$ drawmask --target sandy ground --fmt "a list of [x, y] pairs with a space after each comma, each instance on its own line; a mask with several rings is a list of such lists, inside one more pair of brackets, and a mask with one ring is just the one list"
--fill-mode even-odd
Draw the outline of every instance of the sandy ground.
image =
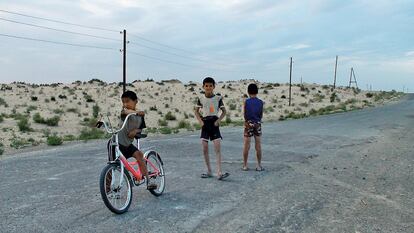
[[[5, 155], [15, 150], [45, 144], [48, 136], [55, 134], [68, 140], [72, 140], [78, 137], [82, 129], [87, 128], [94, 119], [94, 105], [95, 112], [109, 116], [113, 124], [117, 125], [119, 121], [118, 117], [121, 107], [120, 96], [122, 92], [122, 86], [117, 83], [108, 84], [98, 80], [86, 82], [79, 81], [69, 84], [58, 84], [40, 85], [21, 83], [1, 84], [0, 95], [0, 141], [3, 145]], [[302, 117], [323, 108], [331, 105], [331, 112], [337, 112], [375, 106], [399, 99], [401, 93], [368, 92], [353, 88], [338, 87], [334, 91], [331, 86], [312, 84], [296, 84], [292, 86], [292, 99], [291, 106], [289, 106], [289, 85], [276, 83], [262, 83], [251, 80], [217, 82], [215, 93], [221, 93], [228, 113], [226, 122], [239, 125], [242, 120], [242, 104], [249, 83], [256, 82], [260, 88], [258, 97], [265, 101], [264, 121], [275, 121], [288, 117], [294, 118], [302, 114]], [[202, 95], [202, 85], [198, 83], [183, 83], [177, 80], [155, 81], [142, 81], [138, 80], [129, 85], [126, 89], [135, 91], [138, 95], [138, 109], [146, 112], [146, 121], [150, 133], [160, 133], [160, 128], [169, 128], [174, 133], [193, 130], [197, 129], [197, 122], [193, 114], [194, 102], [198, 96]], [[57, 127], [34, 122], [35, 113], [46, 119], [54, 117], [59, 118]], [[18, 129], [19, 116], [27, 117], [30, 130], [25, 132]], [[174, 116], [176, 120], [166, 120], [166, 116], [169, 111]], [[161, 126], [160, 119], [167, 126]]]

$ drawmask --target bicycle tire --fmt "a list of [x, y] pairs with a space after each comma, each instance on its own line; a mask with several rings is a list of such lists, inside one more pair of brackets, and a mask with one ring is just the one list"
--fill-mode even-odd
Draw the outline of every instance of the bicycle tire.
[[[148, 191], [155, 196], [161, 196], [165, 189], [165, 175], [162, 162], [161, 161], [155, 151], [151, 151], [147, 156], [147, 160], [151, 161], [152, 164], [159, 170], [159, 174], [158, 175], [154, 177], [150, 177], [150, 179], [155, 179], [155, 181], [157, 185], [157, 189], [151, 190]], [[146, 162], [146, 164], [149, 175], [153, 172], [154, 172], [154, 168]]]
[[100, 187], [100, 191], [102, 199], [105, 205], [108, 209], [114, 213], [118, 214], [122, 214], [126, 212], [129, 208], [132, 202], [132, 182], [129, 174], [127, 170], [124, 170], [123, 176], [124, 180], [124, 184], [126, 191], [126, 199], [125, 203], [121, 203], [121, 207], [114, 206], [114, 201], [116, 205], [116, 200], [121, 196], [120, 192], [124, 187], [112, 187], [112, 184], [108, 184], [112, 179], [112, 175], [115, 175], [115, 180], [120, 179], [115, 174], [110, 171], [119, 172], [118, 176], [122, 175], [121, 174], [121, 168], [119, 164], [109, 164], [104, 167], [100, 175], [100, 181], [99, 179]]

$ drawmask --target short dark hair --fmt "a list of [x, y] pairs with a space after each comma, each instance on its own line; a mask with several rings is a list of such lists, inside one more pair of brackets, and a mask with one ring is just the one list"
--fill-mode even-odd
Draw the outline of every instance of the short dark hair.
[[253, 84], [249, 84], [248, 89], [247, 87], [248, 94], [258, 94], [258, 88], [256, 84], [252, 83]]
[[137, 96], [135, 92], [131, 91], [127, 91], [123, 93], [121, 97], [122, 98], [128, 98], [134, 101], [137, 100]]
[[211, 77], [206, 77], [205, 79], [204, 77], [203, 83], [203, 87], [205, 83], [212, 83], [214, 87], [215, 85], [215, 80]]

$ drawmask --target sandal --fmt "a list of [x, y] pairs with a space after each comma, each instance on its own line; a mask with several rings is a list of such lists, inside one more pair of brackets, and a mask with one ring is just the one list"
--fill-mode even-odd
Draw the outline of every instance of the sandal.
[[210, 174], [208, 173], [203, 173], [202, 175], [201, 173], [201, 178], [209, 178], [214, 177]]
[[248, 171], [250, 169], [247, 167], [242, 167], [241, 170], [244, 171]]
[[261, 167], [258, 167], [254, 170], [259, 171], [264, 171], [265, 169], [264, 168], [260, 166]]
[[226, 172], [227, 173], [222, 174], [218, 176], [218, 180], [222, 180], [230, 175], [230, 174]]

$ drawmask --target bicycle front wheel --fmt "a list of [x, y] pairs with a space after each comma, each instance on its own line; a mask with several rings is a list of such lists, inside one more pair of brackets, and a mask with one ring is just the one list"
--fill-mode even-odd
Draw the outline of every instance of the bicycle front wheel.
[[163, 166], [159, 158], [154, 151], [153, 151], [148, 154], [146, 163], [149, 176], [150, 176], [150, 180], [156, 184], [157, 184], [157, 189], [151, 190], [149, 190], [152, 194], [156, 196], [160, 196], [163, 192], [165, 188], [165, 176]]
[[[132, 201], [132, 187], [131, 180], [129, 174], [126, 169], [122, 174], [120, 164], [108, 164], [102, 171], [100, 177], [100, 190], [102, 198], [104, 202], [108, 209], [117, 214], [121, 214], [126, 212], [130, 206]], [[122, 176], [122, 182], [120, 181]]]

